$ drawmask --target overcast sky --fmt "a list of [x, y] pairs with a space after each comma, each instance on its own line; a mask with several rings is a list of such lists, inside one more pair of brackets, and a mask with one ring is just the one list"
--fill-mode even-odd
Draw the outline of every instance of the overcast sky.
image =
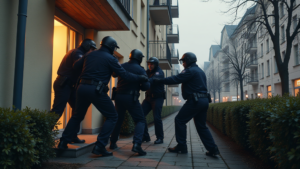
[[229, 9], [227, 5], [218, 0], [212, 0], [209, 2], [204, 2], [200, 0], [179, 0], [179, 18], [173, 18], [173, 24], [179, 24], [179, 32], [180, 40], [179, 44], [174, 44], [179, 50], [180, 58], [186, 52], [192, 52], [196, 54], [198, 62], [196, 63], [202, 66], [204, 61], [208, 61], [209, 57], [209, 50], [210, 46], [215, 44], [220, 43], [221, 32], [224, 25], [229, 23], [232, 19], [232, 16], [223, 14], [222, 11]]

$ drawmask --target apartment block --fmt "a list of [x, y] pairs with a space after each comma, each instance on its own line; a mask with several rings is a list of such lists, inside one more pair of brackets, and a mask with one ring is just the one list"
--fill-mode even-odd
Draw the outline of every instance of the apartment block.
[[[225, 25], [222, 31], [220, 45], [212, 45], [209, 52], [209, 63], [204, 63], [207, 76], [211, 79], [213, 74], [221, 79], [220, 92], [215, 92], [215, 102], [220, 102], [235, 101], [240, 99], [241, 94], [239, 82], [236, 82], [233, 76], [234, 69], [232, 64], [230, 64], [229, 59], [224, 53], [225, 50], [232, 54], [236, 54], [238, 58], [244, 57], [248, 59], [246, 66], [245, 76], [243, 82], [243, 91], [244, 99], [266, 98], [278, 95], [281, 95], [281, 81], [275, 59], [275, 54], [273, 44], [267, 32], [264, 28], [260, 28], [258, 24], [253, 24], [248, 21], [252, 19], [256, 16], [261, 14], [262, 10], [260, 6], [258, 5], [248, 9], [237, 25]], [[295, 96], [299, 93], [300, 85], [300, 66], [299, 43], [299, 36], [298, 34], [293, 42], [292, 51], [288, 67], [289, 75], [289, 88], [290, 94]], [[286, 10], [284, 5], [280, 5], [280, 38], [281, 43], [280, 48], [282, 52], [282, 58], [284, 57], [286, 48], [286, 39], [285, 32], [287, 24], [287, 18]], [[294, 29], [300, 14], [300, 9], [298, 9], [293, 12], [293, 16], [292, 30]], [[275, 29], [274, 19], [269, 18], [273, 31]], [[269, 6], [266, 13], [272, 14], [275, 11]], [[299, 4], [300, 1], [296, 1], [295, 4]]]
[[[104, 36], [111, 36], [116, 39], [120, 48], [114, 55], [118, 58], [119, 62], [122, 63], [129, 61], [129, 52], [134, 49], [138, 49], [142, 51], [146, 57], [141, 65], [147, 69], [146, 60], [153, 56], [159, 58], [161, 66], [165, 73], [166, 77], [174, 75], [180, 71], [176, 65], [179, 59], [177, 48], [176, 50], [173, 43], [179, 43], [179, 32], [178, 25], [173, 25], [173, 18], [179, 18], [178, 0], [83, 0], [79, 1], [63, 0], [29, 0], [27, 8], [26, 36], [25, 43], [25, 52], [22, 91], [22, 108], [29, 107], [35, 109], [46, 110], [50, 110], [54, 97], [54, 93], [52, 85], [57, 75], [57, 70], [63, 57], [68, 51], [77, 47], [83, 39], [89, 38], [95, 41], [98, 47], [100, 47], [100, 42]], [[0, 107], [12, 107], [14, 96], [14, 78], [15, 70], [19, 69], [15, 65], [18, 13], [18, 9], [19, 1], [5, 0], [1, 2], [0, 11], [1, 11], [0, 42], [0, 61], [1, 66], [0, 77], [1, 81], [0, 86]], [[94, 106], [91, 105], [82, 124], [82, 133], [98, 133], [103, 123], [103, 117]], [[181, 90], [176, 86], [169, 86], [165, 86], [167, 98], [164, 105], [173, 105], [174, 90]], [[71, 109], [68, 104], [65, 111], [60, 124], [59, 129], [63, 129], [66, 125], [71, 116]], [[110, 89], [117, 85], [117, 79], [112, 78], [108, 85]], [[140, 102], [145, 98], [145, 93], [141, 91]], [[107, 94], [111, 96], [111, 90]]]

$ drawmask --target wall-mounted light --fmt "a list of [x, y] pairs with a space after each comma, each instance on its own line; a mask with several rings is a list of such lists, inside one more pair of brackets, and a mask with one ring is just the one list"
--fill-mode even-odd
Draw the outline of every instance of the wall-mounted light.
[[245, 97], [248, 98], [248, 94], [247, 93]]
[[260, 93], [257, 94], [260, 98], [261, 94]]

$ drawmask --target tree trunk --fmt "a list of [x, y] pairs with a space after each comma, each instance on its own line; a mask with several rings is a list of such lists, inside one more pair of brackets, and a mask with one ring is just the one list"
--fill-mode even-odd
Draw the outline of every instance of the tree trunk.
[[240, 82], [240, 89], [241, 95], [240, 93], [241, 97], [240, 95], [241, 100], [244, 100], [243, 85], [243, 79], [241, 77]]
[[282, 65], [281, 70], [279, 72], [281, 80], [282, 96], [286, 94], [289, 94], [289, 77], [288, 66], [286, 65]]
[[220, 97], [220, 91], [219, 94], [219, 104], [221, 102]]

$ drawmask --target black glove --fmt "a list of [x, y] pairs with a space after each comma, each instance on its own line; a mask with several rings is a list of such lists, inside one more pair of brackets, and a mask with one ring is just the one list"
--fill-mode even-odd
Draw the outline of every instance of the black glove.
[[148, 82], [149, 80], [147, 76], [145, 75], [139, 75], [139, 81], [142, 82]]
[[154, 78], [153, 81], [154, 84], [159, 84], [163, 83], [163, 78]]

